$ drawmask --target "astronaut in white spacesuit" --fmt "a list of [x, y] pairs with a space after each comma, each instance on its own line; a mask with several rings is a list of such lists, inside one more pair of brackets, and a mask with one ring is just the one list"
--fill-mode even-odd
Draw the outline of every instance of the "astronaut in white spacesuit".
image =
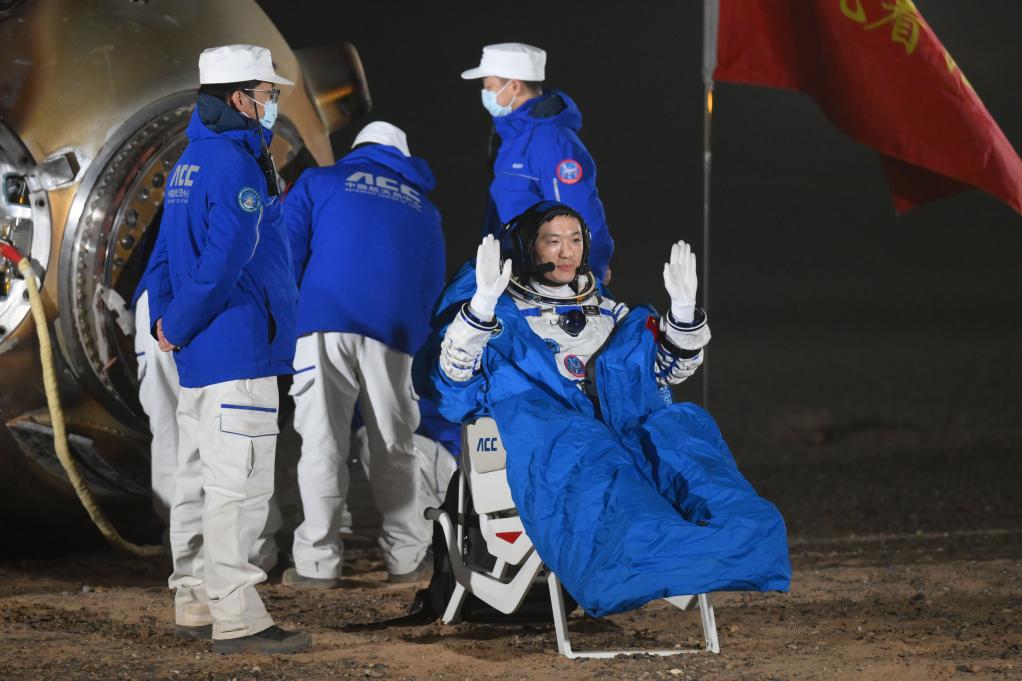
[[[482, 353], [498, 323], [493, 313], [499, 297], [507, 291], [531, 328], [551, 348], [561, 375], [576, 383], [585, 393], [586, 368], [591, 357], [600, 349], [617, 324], [628, 312], [627, 306], [601, 295], [588, 265], [589, 232], [579, 213], [565, 205], [547, 200], [533, 206], [506, 227], [499, 243], [491, 235], [484, 238], [476, 253], [476, 291], [447, 328], [440, 352], [440, 367], [451, 381], [469, 381], [480, 364]], [[658, 349], [653, 372], [660, 387], [681, 383], [695, 372], [703, 361], [702, 349], [711, 338], [704, 311], [696, 307], [697, 278], [695, 256], [688, 244], [681, 240], [672, 246], [670, 258], [664, 267], [664, 281], [671, 300], [670, 312], [660, 320]]]

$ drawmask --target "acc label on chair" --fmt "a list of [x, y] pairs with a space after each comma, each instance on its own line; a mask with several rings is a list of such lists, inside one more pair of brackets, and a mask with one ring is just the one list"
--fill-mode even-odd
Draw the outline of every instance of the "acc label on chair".
[[495, 452], [499, 451], [497, 444], [498, 437], [485, 437], [483, 438], [479, 438], [477, 443], [476, 452]]

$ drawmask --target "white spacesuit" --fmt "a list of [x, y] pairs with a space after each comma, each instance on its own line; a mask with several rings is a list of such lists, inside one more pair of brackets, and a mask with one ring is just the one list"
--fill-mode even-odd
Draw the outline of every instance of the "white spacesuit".
[[[468, 381], [479, 367], [484, 347], [498, 325], [493, 313], [497, 300], [506, 290], [533, 330], [553, 351], [559, 372], [584, 390], [586, 366], [627, 312], [627, 306], [600, 295], [593, 276], [588, 270], [588, 231], [580, 216], [568, 207], [554, 202], [540, 202], [509, 225], [501, 244], [488, 235], [477, 250], [476, 273], [477, 291], [447, 328], [441, 348], [440, 367], [454, 381]], [[672, 247], [671, 259], [664, 267], [664, 283], [671, 297], [671, 312], [661, 319], [658, 351], [654, 373], [660, 386], [678, 384], [693, 374], [703, 362], [702, 348], [711, 340], [705, 314], [695, 308], [696, 278], [695, 257], [687, 244], [681, 240]], [[501, 268], [500, 255], [509, 256]]]

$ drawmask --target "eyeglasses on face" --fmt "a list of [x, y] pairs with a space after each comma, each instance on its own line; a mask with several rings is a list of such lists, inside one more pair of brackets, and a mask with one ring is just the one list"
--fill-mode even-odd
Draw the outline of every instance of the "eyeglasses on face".
[[260, 89], [245, 89], [244, 92], [257, 93], [269, 93], [268, 102], [277, 102], [281, 92], [278, 88], [272, 88], [268, 90]]

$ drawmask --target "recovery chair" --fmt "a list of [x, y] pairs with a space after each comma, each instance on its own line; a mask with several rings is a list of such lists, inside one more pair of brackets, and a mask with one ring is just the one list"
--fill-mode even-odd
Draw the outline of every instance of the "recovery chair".
[[[559, 653], [568, 658], [607, 658], [623, 654], [670, 655], [703, 652], [720, 653], [713, 610], [708, 594], [672, 597], [665, 600], [684, 610], [697, 603], [700, 611], [705, 647], [694, 649], [573, 651], [569, 639], [564, 593], [556, 575], [546, 568], [525, 531], [514, 504], [506, 476], [506, 455], [494, 419], [484, 417], [462, 427], [462, 467], [448, 493], [457, 495], [455, 511], [433, 508], [426, 509], [426, 517], [438, 523], [442, 531], [454, 578], [456, 582], [441, 618], [447, 624], [458, 621], [467, 595], [471, 594], [501, 613], [512, 614], [522, 605], [532, 585], [545, 583], [548, 589]], [[469, 556], [479, 548], [469, 546], [470, 537], [482, 537], [489, 560], [482, 562]], [[478, 533], [468, 531], [478, 523]]]

